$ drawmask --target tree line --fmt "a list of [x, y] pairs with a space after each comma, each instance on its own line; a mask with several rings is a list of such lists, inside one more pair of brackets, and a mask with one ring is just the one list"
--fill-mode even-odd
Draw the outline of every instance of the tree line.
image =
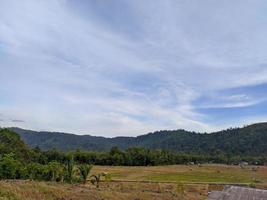
[[215, 155], [190, 153], [191, 152], [183, 152], [177, 153], [164, 150], [152, 150], [140, 147], [132, 147], [125, 150], [121, 150], [117, 147], [112, 147], [109, 152], [79, 151], [81, 150], [71, 151], [66, 153], [55, 150], [51, 150], [43, 152], [48, 160], [54, 159], [56, 156], [58, 160], [63, 160], [66, 155], [71, 155], [74, 159], [76, 163], [90, 163], [96, 165], [102, 165], [125, 166], [152, 166], [163, 165], [186, 164], [191, 164], [214, 163], [219, 163], [232, 165], [232, 164], [236, 165], [244, 161], [250, 164], [259, 165], [264, 165], [267, 161], [267, 156], [262, 156], [254, 157], [256, 156], [235, 155], [223, 154], [223, 153]]

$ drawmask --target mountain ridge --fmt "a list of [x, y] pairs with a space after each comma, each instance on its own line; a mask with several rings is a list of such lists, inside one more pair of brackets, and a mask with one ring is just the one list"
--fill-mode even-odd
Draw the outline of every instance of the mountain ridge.
[[267, 122], [266, 122], [249, 125], [241, 128], [232, 128], [211, 133], [199, 133], [191, 131], [187, 131], [182, 129], [174, 130], [163, 130], [134, 137], [125, 137], [121, 136], [110, 138], [100, 136], [82, 135], [78, 135], [67, 133], [57, 132], [35, 131], [22, 129], [13, 127], [14, 128], [8, 128], [18, 133], [25, 142], [27, 144], [31, 147], [39, 146], [40, 148], [45, 150], [54, 148], [59, 149], [64, 151], [80, 149], [80, 150], [103, 151], [108, 151], [111, 147], [116, 146], [122, 149], [124, 149], [135, 146], [143, 147], [151, 149], [162, 149], [177, 152], [201, 152], [233, 154], [243, 154], [254, 155], [267, 153]]

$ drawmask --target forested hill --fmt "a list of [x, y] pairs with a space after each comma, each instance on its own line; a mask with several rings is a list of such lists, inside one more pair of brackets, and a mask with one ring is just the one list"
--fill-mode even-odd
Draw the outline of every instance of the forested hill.
[[117, 146], [122, 149], [125, 149], [129, 147], [136, 146], [154, 149], [163, 149], [178, 152], [214, 153], [224, 153], [238, 155], [267, 155], [267, 123], [259, 123], [241, 128], [229, 129], [217, 132], [206, 134], [191, 132], [183, 130], [165, 131], [160, 131], [136, 137], [118, 137], [112, 138], [98, 137], [87, 135], [80, 136], [78, 135], [54, 132], [39, 132], [14, 128], [9, 128], [18, 133], [27, 144], [32, 147], [38, 146], [42, 149], [48, 149], [55, 148], [63, 150], [74, 150], [78, 149], [85, 150], [108, 151], [113, 146]]

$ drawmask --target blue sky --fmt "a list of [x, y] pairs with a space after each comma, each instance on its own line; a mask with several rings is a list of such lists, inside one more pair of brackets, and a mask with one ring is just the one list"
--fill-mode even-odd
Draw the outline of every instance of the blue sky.
[[122, 135], [127, 136], [139, 135], [152, 131], [166, 129], [184, 129], [204, 132], [208, 132], [267, 120], [267, 5], [266, 1], [255, 0], [251, 1], [175, 0], [53, 0], [0, 0], [0, 126], [15, 126], [37, 130], [62, 131], [75, 133], [108, 136]]

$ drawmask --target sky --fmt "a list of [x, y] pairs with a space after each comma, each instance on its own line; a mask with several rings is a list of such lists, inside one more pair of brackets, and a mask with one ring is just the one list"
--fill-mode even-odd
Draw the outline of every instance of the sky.
[[201, 132], [207, 132], [259, 122], [267, 121], [267, 2], [263, 0], [223, 0], [219, 1], [205, 0], [93, 0], [0, 0], [0, 127], [20, 127], [35, 130], [56, 131], [112, 137], [117, 136], [135, 136], [158, 130], [175, 129], [183, 129]]

